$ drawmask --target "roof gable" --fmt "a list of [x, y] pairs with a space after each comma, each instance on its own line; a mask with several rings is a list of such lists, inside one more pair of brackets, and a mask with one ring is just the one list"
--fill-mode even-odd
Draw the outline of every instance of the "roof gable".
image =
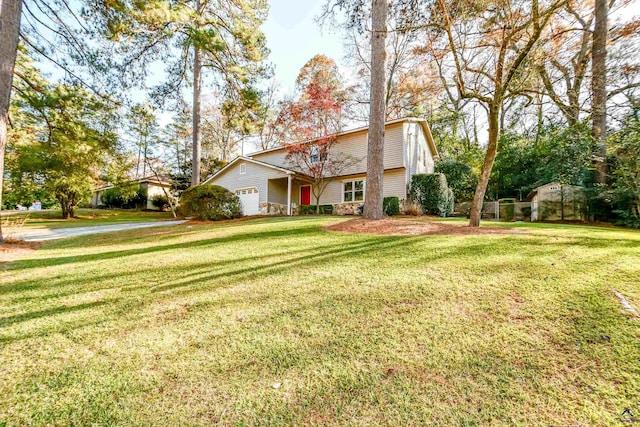
[[[133, 179], [125, 182], [124, 184], [148, 184], [163, 187], [171, 187], [172, 183], [168, 180], [164, 181], [153, 176], [143, 177], [144, 178]], [[116, 187], [118, 185], [111, 184], [108, 184], [97, 187], [95, 191], [102, 191]]]
[[210, 177], [205, 180], [202, 184], [207, 184], [214, 179], [234, 168], [237, 163], [243, 161], [265, 167], [280, 171], [286, 174], [295, 176], [296, 172], [288, 169], [276, 166], [250, 158], [242, 156], [238, 156], [219, 171]]

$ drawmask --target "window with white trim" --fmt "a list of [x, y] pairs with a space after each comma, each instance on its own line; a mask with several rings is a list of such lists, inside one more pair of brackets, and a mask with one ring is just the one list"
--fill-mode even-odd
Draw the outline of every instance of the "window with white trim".
[[242, 163], [244, 164], [240, 164], [239, 171], [240, 174], [246, 174], [246, 164]]
[[324, 145], [314, 145], [310, 147], [309, 155], [310, 163], [313, 164], [327, 160], [327, 147]]
[[343, 202], [359, 202], [364, 201], [365, 181], [364, 179], [355, 179], [357, 180], [343, 181]]
[[254, 187], [255, 188], [250, 188], [238, 189], [235, 191], [238, 196], [243, 195], [252, 194], [256, 194], [258, 193], [258, 189]]

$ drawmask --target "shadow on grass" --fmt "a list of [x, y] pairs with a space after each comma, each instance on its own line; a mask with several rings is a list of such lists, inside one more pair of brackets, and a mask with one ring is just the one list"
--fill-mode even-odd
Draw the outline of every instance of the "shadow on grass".
[[[8, 295], [35, 290], [44, 290], [48, 288], [59, 290], [71, 288], [69, 292], [52, 294], [44, 296], [40, 295], [29, 297], [14, 298], [14, 302], [27, 302], [33, 300], [42, 301], [47, 299], [56, 298], [88, 292], [94, 292], [119, 287], [126, 291], [131, 291], [141, 288], [152, 288], [152, 290], [162, 290], [163, 285], [156, 286], [143, 280], [145, 284], [122, 287], [118, 285], [78, 290], [75, 286], [84, 284], [88, 281], [86, 277], [82, 277], [70, 280], [66, 276], [56, 280], [50, 279], [45, 282], [33, 280], [23, 281], [0, 287], [0, 295]], [[190, 264], [186, 267], [175, 267], [169, 270], [180, 269], [180, 279], [186, 279], [194, 277], [230, 266], [276, 258], [291, 254], [290, 250], [271, 252], [259, 256], [253, 255], [237, 258], [222, 260], [215, 260], [194, 264]], [[312, 251], [306, 252], [295, 259], [302, 259], [318, 255], [339, 255], [352, 248], [365, 247], [374, 243], [378, 239], [368, 239], [363, 241], [358, 241], [357, 245], [347, 246], [343, 243], [337, 243], [332, 245], [314, 246]], [[125, 277], [139, 277], [157, 272], [159, 267], [151, 266], [150, 267], [125, 273], [119, 272], [100, 275], [94, 275], [90, 278], [92, 283], [105, 282], [109, 283]], [[242, 271], [255, 271], [260, 268], [252, 266]], [[186, 244], [189, 247], [199, 246]], [[272, 263], [267, 266], [276, 265]], [[204, 243], [201, 247], [207, 246]], [[225, 275], [220, 273], [220, 277]]]
[[[292, 258], [257, 266], [253, 266], [201, 276], [191, 280], [180, 280], [175, 282], [153, 287], [151, 291], [160, 292], [197, 285], [202, 282], [210, 281], [222, 278], [228, 278], [256, 276], [263, 277], [284, 272], [293, 268], [301, 268], [307, 266], [316, 266], [320, 263], [329, 265], [338, 258], [342, 257], [359, 256], [376, 253], [403, 246], [407, 239], [366, 239], [353, 244], [344, 244], [315, 248], [320, 250], [304, 252]], [[235, 265], [235, 259], [229, 263]]]
[[[96, 323], [101, 324], [111, 322], [122, 315], [133, 322], [144, 307], [162, 300], [172, 298], [176, 293], [210, 292], [242, 283], [253, 278], [281, 275], [286, 282], [288, 271], [298, 271], [323, 265], [329, 266], [342, 259], [368, 259], [387, 255], [388, 259], [396, 259], [400, 256], [411, 256], [427, 263], [450, 258], [460, 258], [471, 263], [482, 257], [498, 258], [504, 254], [512, 254], [515, 250], [519, 252], [516, 262], [526, 262], [528, 255], [538, 250], [548, 256], [562, 252], [566, 246], [582, 245], [599, 248], [621, 243], [617, 240], [582, 238], [574, 238], [549, 246], [548, 238], [533, 236], [523, 240], [521, 236], [506, 236], [499, 239], [480, 239], [469, 236], [457, 237], [454, 245], [448, 236], [361, 236], [329, 234], [337, 243], [314, 246], [312, 237], [322, 238], [324, 232], [318, 224], [302, 224], [294, 228], [259, 231], [244, 229], [243, 224], [227, 224], [238, 228], [238, 233], [226, 236], [166, 245], [157, 244], [150, 247], [76, 256], [26, 260], [9, 264], [9, 271], [117, 259], [146, 254], [158, 254], [165, 251], [198, 250], [219, 245], [244, 245], [249, 253], [257, 245], [263, 246], [264, 255], [249, 255], [238, 258], [210, 261], [194, 264], [185, 264], [180, 271], [167, 269], [167, 282], [158, 284], [157, 273], [162, 267], [152, 266], [144, 270], [110, 273], [88, 277], [62, 277], [58, 280], [32, 279], [0, 287], [0, 294], [12, 296], [12, 306], [25, 302], [39, 302], [67, 296], [103, 290], [120, 288], [123, 296], [117, 300], [107, 301], [110, 307]], [[43, 318], [65, 312], [69, 307], [61, 306], [23, 314], [2, 325], [16, 324], [36, 318]], [[293, 241], [295, 247], [285, 251], [277, 251], [279, 238], [301, 237], [300, 241]], [[20, 296], [22, 292], [35, 291], [53, 288], [54, 292], [46, 295]], [[486, 266], [492, 271], [498, 271], [510, 266], [498, 262]], [[140, 297], [140, 292], [146, 289], [153, 293], [153, 297]], [[640, 242], [628, 241], [623, 246], [635, 248]], [[32, 336], [17, 333], [12, 340], [17, 340]], [[275, 220], [256, 220], [251, 223], [271, 223]], [[122, 286], [123, 279], [131, 282], [132, 286]], [[46, 335], [48, 329], [44, 327], [38, 335]], [[98, 301], [96, 307], [86, 306], [93, 309], [107, 303]], [[292, 221], [288, 219], [277, 219], [280, 223]], [[148, 279], [155, 274], [154, 281]], [[75, 326], [82, 327], [82, 321]], [[406, 249], [414, 244], [414, 249]], [[292, 255], [282, 260], [278, 258]], [[597, 262], [592, 258], [589, 263]]]
[[[165, 245], [161, 244], [137, 249], [103, 252], [85, 255], [39, 259], [23, 259], [12, 263], [6, 264], [5, 271], [10, 271], [61, 265], [72, 263], [79, 263], [128, 257], [136, 255], [183, 249], [190, 249], [234, 242], [241, 244], [245, 244], [250, 241], [268, 239], [275, 239], [281, 237], [301, 236], [318, 232], [319, 226], [308, 226], [289, 230], [278, 230], [258, 232], [250, 232], [235, 234], [223, 237], [192, 241], [182, 243]], [[118, 242], [110, 242], [111, 246]]]
[[[88, 278], [84, 277], [70, 281], [63, 279], [58, 283], [52, 282], [43, 285], [42, 281], [32, 280], [0, 288], [1, 292], [5, 294], [17, 293], [49, 287], [57, 289], [60, 284], [68, 291], [46, 296], [33, 296], [30, 300], [43, 301], [59, 297], [121, 287], [110, 285], [97, 288], [81, 286], [89, 282], [110, 282], [127, 276], [142, 284], [126, 287], [126, 292], [134, 292], [131, 297], [124, 296], [118, 300], [108, 301], [111, 310], [93, 316], [92, 325], [104, 324], [124, 318], [134, 322], [138, 319], [145, 306], [156, 303], [161, 300], [175, 297], [176, 293], [185, 294], [196, 292], [211, 292], [221, 288], [232, 287], [254, 277], [262, 278], [285, 273], [293, 269], [302, 270], [320, 265], [330, 265], [339, 259], [362, 258], [366, 259], [369, 255], [376, 256], [386, 253], [390, 253], [420, 239], [412, 237], [369, 237], [361, 240], [312, 247], [308, 250], [297, 253], [291, 258], [275, 262], [269, 262], [273, 257], [285, 255], [289, 252], [270, 253], [257, 257], [249, 256], [242, 259], [232, 259], [201, 263], [188, 266], [188, 271], [181, 273], [179, 279], [155, 286], [147, 282], [140, 271], [125, 273], [114, 273]], [[449, 257], [463, 255], [474, 257], [489, 250], [493, 243], [485, 242], [467, 246], [444, 249], [424, 255], [426, 261], [433, 261]], [[71, 307], [61, 306], [17, 316], [10, 323], [12, 324], [75, 310]], [[49, 328], [43, 328], [40, 333], [15, 336], [1, 340], [7, 342], [49, 334]], [[139, 298], [138, 290], [147, 289], [159, 296]], [[224, 239], [230, 241], [244, 240], [247, 234]], [[106, 303], [100, 302], [94, 306], [78, 306], [77, 310], [84, 308], [95, 308]], [[67, 326], [71, 328], [86, 326], [82, 321]], [[244, 266], [247, 262], [258, 260], [261, 264]], [[271, 232], [266, 235], [280, 235], [280, 232]], [[95, 256], [87, 256], [89, 261], [94, 260]], [[57, 331], [60, 325], [52, 325]], [[243, 267], [229, 269], [239, 265]], [[21, 298], [17, 298], [15, 302], [20, 302]], [[176, 245], [180, 248], [186, 245]], [[189, 248], [194, 245], [186, 244]], [[95, 321], [98, 316], [101, 320]]]
[[90, 309], [115, 303], [120, 299], [110, 299], [108, 300], [103, 300], [70, 306], [59, 306], [44, 310], [24, 313], [22, 314], [0, 318], [0, 327], [5, 327], [13, 324], [35, 319], [39, 319], [60, 314]]
[[[302, 253], [297, 254], [292, 258], [276, 262], [267, 262], [274, 254], [272, 253], [257, 258], [263, 262], [258, 265], [226, 270], [230, 266], [237, 266], [240, 260], [234, 259], [188, 266], [188, 271], [181, 276], [180, 280], [153, 287], [147, 283], [126, 288], [132, 291], [148, 288], [157, 295], [163, 295], [160, 299], [172, 298], [175, 290], [180, 289], [181, 293], [192, 292], [210, 292], [219, 288], [234, 286], [241, 280], [254, 276], [264, 277], [279, 274], [292, 268], [303, 268], [307, 266], [316, 266], [320, 262], [330, 262], [338, 257], [358, 255], [386, 250], [402, 245], [403, 240], [389, 239], [368, 239], [350, 244], [340, 244], [316, 247]], [[96, 302], [95, 306], [87, 305], [77, 306], [77, 310], [96, 307], [108, 304], [110, 309], [97, 314], [92, 314], [93, 319], [100, 316], [101, 320], [92, 324], [104, 324], [124, 317], [131, 321], [139, 318], [141, 310], [146, 306], [158, 302], [159, 298], [139, 298], [139, 293], [135, 293], [131, 296], [104, 302]], [[3, 321], [5, 325], [16, 324], [38, 318], [43, 318], [70, 311], [75, 311], [74, 307], [59, 306], [27, 313]], [[42, 281], [30, 280], [22, 283], [0, 288], [3, 293], [18, 293], [43, 288]], [[52, 328], [58, 331], [60, 324], [56, 324], [41, 329], [39, 333], [19, 334], [1, 339], [4, 343], [32, 337], [47, 335]], [[63, 284], [69, 291], [67, 295], [81, 294], [84, 290], [72, 289], [88, 282], [95, 282], [96, 278], [85, 277]], [[96, 280], [112, 281], [123, 276], [137, 277], [137, 282], [144, 282], [144, 278], [140, 277], [140, 272], [106, 275]], [[192, 244], [179, 244], [173, 248], [193, 247]], [[95, 256], [86, 256], [85, 262], [95, 260]], [[281, 235], [281, 232], [268, 232], [270, 236]], [[86, 289], [84, 292], [96, 292], [96, 288]], [[76, 327], [83, 327], [83, 322], [77, 322]], [[239, 238], [236, 236], [225, 241], [234, 241]], [[260, 238], [253, 234], [249, 239]], [[257, 257], [247, 257], [248, 261]], [[50, 286], [55, 288], [55, 284], [46, 284]], [[264, 238], [264, 233], [257, 233]], [[37, 295], [33, 300], [39, 300]], [[216, 281], [223, 278], [228, 280]]]

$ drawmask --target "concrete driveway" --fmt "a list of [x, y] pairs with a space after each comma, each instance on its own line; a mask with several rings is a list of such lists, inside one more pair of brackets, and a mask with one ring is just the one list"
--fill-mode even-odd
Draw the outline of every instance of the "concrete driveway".
[[117, 224], [97, 226], [93, 226], [69, 228], [53, 229], [22, 230], [18, 233], [11, 236], [14, 238], [26, 241], [42, 241], [87, 235], [129, 230], [156, 227], [162, 227], [178, 225], [186, 222], [186, 220], [175, 220], [173, 221], [139, 222], [137, 223]]

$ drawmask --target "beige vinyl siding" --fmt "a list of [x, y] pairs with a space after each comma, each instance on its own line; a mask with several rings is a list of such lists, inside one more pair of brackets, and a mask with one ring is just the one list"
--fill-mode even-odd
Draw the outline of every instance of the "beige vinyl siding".
[[250, 155], [250, 157], [261, 162], [267, 163], [276, 166], [284, 168], [290, 168], [290, 165], [285, 161], [286, 151], [283, 147], [283, 149], [276, 150], [257, 155]]
[[[155, 196], [161, 196], [165, 197], [165, 193], [162, 187], [157, 185], [151, 184], [144, 184], [147, 189], [147, 204], [146, 208], [150, 210], [157, 210], [158, 208], [153, 205], [152, 201]], [[167, 187], [167, 193], [168, 191], [170, 187]]]
[[321, 196], [320, 200], [320, 204], [333, 204], [342, 203], [342, 179], [335, 179], [329, 183]]
[[[356, 159], [358, 162], [343, 172], [344, 175], [362, 173], [366, 173], [367, 161], [367, 132], [362, 132], [346, 135], [338, 137], [338, 141], [334, 147], [335, 153], [343, 153]], [[384, 164], [384, 169], [392, 169], [404, 167], [403, 150], [403, 122], [387, 126], [385, 133]], [[285, 168], [290, 168], [290, 165], [285, 161], [286, 149], [281, 149], [250, 156], [259, 161]]]
[[270, 203], [277, 203], [285, 205], [287, 204], [287, 198], [288, 184], [286, 178], [283, 179], [271, 180], [268, 181], [268, 198]]
[[352, 156], [357, 162], [342, 172], [343, 175], [361, 173], [366, 172], [367, 140], [367, 132], [360, 132], [360, 133], [339, 137], [338, 142], [333, 146], [334, 153], [338, 153], [350, 156]]
[[[434, 173], [434, 168], [435, 164], [434, 153], [432, 152], [422, 128], [419, 124], [415, 123], [414, 125], [416, 129], [418, 137], [418, 145], [424, 149], [425, 156], [423, 166], [422, 164], [418, 170], [418, 173]], [[424, 167], [423, 172], [420, 171], [422, 167]]]
[[[292, 186], [292, 203], [293, 203], [297, 206], [301, 205], [301, 201], [300, 188], [305, 185], [309, 185], [308, 184], [300, 183], [296, 181], [295, 180]], [[310, 202], [314, 203], [313, 196], [312, 194], [312, 201]]]
[[406, 141], [405, 159], [406, 169], [406, 175], [407, 185], [410, 185], [412, 176], [416, 174], [428, 174], [434, 172], [434, 157], [423, 130], [421, 126], [417, 123], [410, 123], [405, 123], [404, 129]]
[[397, 196], [401, 200], [406, 198], [407, 194], [407, 185], [405, 177], [405, 169], [398, 169], [400, 170], [389, 171], [384, 173], [383, 190], [383, 196], [386, 197]]
[[404, 128], [403, 123], [399, 123], [387, 127], [385, 131], [384, 162], [384, 169], [393, 169], [403, 167], [405, 166], [403, 156]]
[[[397, 196], [401, 199], [406, 199], [406, 183], [405, 179], [406, 173], [403, 168], [385, 172], [383, 178], [383, 197]], [[343, 203], [343, 182], [366, 178], [364, 174], [338, 178], [331, 181], [323, 193], [320, 200], [320, 204], [336, 204]], [[313, 194], [312, 196], [312, 203], [314, 203]]]
[[[219, 185], [233, 192], [242, 188], [250, 188], [254, 187], [258, 189], [259, 195], [259, 203], [267, 203], [268, 179], [280, 178], [288, 176], [284, 172], [250, 162], [243, 161], [239, 161], [223, 173], [212, 179], [209, 183], [213, 185]], [[240, 165], [246, 165], [246, 174], [240, 174]]]

